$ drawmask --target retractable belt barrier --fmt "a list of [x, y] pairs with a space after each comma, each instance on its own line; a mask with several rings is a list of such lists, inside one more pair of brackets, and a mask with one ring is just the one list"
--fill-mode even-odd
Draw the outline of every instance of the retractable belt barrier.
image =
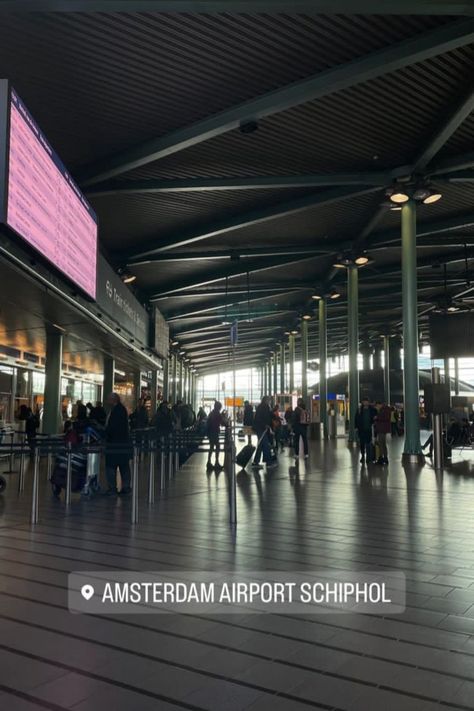
[[[91, 463], [94, 456], [109, 455], [128, 455], [132, 460], [131, 483], [131, 524], [137, 524], [139, 512], [139, 463], [142, 455], [149, 457], [148, 470], [147, 503], [152, 506], [155, 502], [155, 476], [159, 457], [160, 493], [165, 492], [167, 479], [173, 478], [186, 460], [196, 452], [210, 453], [210, 447], [205, 447], [205, 440], [195, 429], [177, 430], [162, 436], [154, 427], [133, 430], [130, 441], [122, 444], [98, 441], [91, 443], [87, 434], [84, 442], [76, 445], [65, 441], [62, 435], [37, 434], [35, 438], [28, 438], [24, 432], [8, 432], [8, 442], [3, 436], [0, 440], [0, 457], [9, 457], [9, 470], [2, 473], [15, 473], [15, 458], [19, 458], [18, 494], [22, 494], [25, 489], [27, 456], [33, 457], [32, 495], [30, 520], [33, 525], [39, 522], [39, 474], [41, 459], [46, 458], [46, 468], [47, 480], [53, 484], [58, 466], [64, 470], [64, 499], [66, 508], [70, 507], [73, 488], [73, 474], [81, 465], [85, 467], [85, 485], [80, 492], [90, 497], [92, 490], [98, 491], [98, 465], [94, 473]], [[219, 438], [225, 455], [224, 467], [229, 477], [229, 493], [230, 523], [236, 524], [235, 444], [229, 427]], [[15, 435], [19, 435], [21, 441], [15, 441]]]

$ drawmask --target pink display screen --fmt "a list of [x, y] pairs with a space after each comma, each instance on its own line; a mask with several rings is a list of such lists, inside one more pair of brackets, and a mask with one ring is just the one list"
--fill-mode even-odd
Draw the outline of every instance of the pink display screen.
[[96, 215], [36, 124], [26, 108], [15, 92], [11, 91], [9, 156], [7, 216], [7, 224], [21, 237], [92, 298], [96, 297], [97, 243], [98, 233]]

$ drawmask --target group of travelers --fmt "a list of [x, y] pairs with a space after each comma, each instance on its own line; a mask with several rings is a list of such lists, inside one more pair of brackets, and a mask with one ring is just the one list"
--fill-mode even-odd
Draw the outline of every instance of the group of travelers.
[[[282, 416], [278, 403], [272, 407], [270, 396], [264, 396], [255, 410], [249, 401], [245, 401], [242, 416], [239, 418], [243, 427], [241, 431], [243, 438], [247, 437], [247, 447], [251, 447], [249, 450], [253, 468], [258, 469], [263, 468], [262, 460], [268, 471], [277, 465], [278, 452], [283, 450], [286, 444], [293, 446], [295, 462], [299, 460], [300, 446], [300, 438], [302, 443], [304, 457], [308, 459], [309, 453], [307, 431], [310, 419], [304, 399], [300, 398], [294, 411], [290, 406]], [[219, 460], [220, 446], [220, 434], [222, 426], [226, 428], [230, 425], [230, 419], [228, 413], [222, 409], [222, 404], [217, 400], [206, 421], [205, 433], [209, 440], [209, 452], [207, 464], [208, 471], [214, 469], [219, 472], [223, 467]], [[252, 438], [255, 434], [257, 438], [257, 448], [252, 447]], [[205, 414], [202, 408], [198, 413], [198, 423]], [[215, 454], [215, 464], [212, 463], [212, 454]]]
[[378, 402], [371, 404], [368, 397], [363, 397], [355, 416], [355, 425], [358, 435], [361, 457], [360, 464], [375, 463], [381, 465], [388, 465], [387, 434], [393, 434], [394, 410], [387, 403]]

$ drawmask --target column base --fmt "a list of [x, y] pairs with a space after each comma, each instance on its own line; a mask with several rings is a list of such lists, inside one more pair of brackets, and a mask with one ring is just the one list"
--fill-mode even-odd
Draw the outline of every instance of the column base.
[[425, 462], [425, 458], [422, 453], [418, 454], [404, 453], [402, 455], [402, 465], [420, 466], [424, 466]]

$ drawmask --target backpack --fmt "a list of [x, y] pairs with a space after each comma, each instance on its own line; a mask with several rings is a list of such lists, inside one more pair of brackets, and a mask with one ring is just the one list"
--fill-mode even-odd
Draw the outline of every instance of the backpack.
[[305, 409], [297, 407], [293, 414], [292, 422], [293, 426], [304, 425], [310, 424], [310, 416], [309, 412]]

